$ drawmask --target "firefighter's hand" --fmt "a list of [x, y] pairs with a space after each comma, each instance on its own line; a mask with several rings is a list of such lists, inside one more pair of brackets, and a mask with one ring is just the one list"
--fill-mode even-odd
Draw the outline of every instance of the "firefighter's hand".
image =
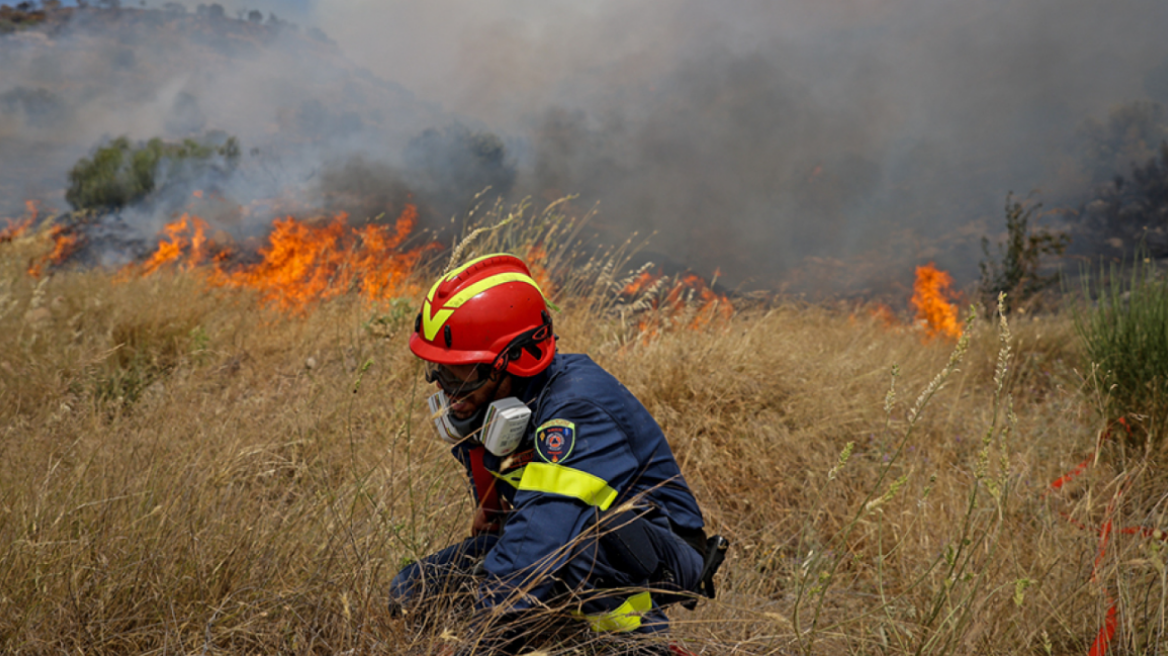
[[476, 510], [473, 521], [472, 528], [472, 535], [476, 536], [486, 533], [497, 533], [501, 531], [501, 526], [498, 520], [488, 516], [488, 511], [481, 506], [476, 508]]

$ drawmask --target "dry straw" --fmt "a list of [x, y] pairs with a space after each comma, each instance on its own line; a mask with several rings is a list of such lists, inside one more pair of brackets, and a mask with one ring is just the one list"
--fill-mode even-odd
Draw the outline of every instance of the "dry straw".
[[[1068, 319], [1051, 316], [996, 321], [996, 330], [972, 329], [960, 342], [926, 341], [911, 328], [891, 329], [855, 309], [784, 301], [738, 311], [726, 321], [641, 335], [627, 299], [617, 297], [635, 241], [610, 250], [576, 248], [582, 222], [567, 202], [545, 211], [497, 206], [467, 228], [454, 261], [497, 250], [545, 252], [562, 351], [589, 353], [630, 388], [661, 423], [712, 529], [735, 543], [719, 581], [719, 599], [671, 612], [676, 637], [703, 654], [972, 653], [1085, 653], [1113, 597], [1122, 619], [1115, 648], [1154, 650], [1164, 630], [1164, 558], [1155, 541], [1116, 531], [1095, 581], [1087, 581], [1099, 536], [1075, 525], [1094, 526], [1108, 512], [1118, 525], [1163, 525], [1162, 477], [1151, 463], [1121, 471], [1111, 466], [1106, 444], [1097, 466], [1056, 494], [1048, 484], [1094, 448], [1100, 430], [1074, 371], [1087, 371]], [[26, 264], [51, 246], [41, 232], [0, 245], [0, 587], [0, 651], [7, 653], [437, 653], [444, 647], [473, 644], [465, 590], [450, 589], [434, 614], [394, 620], [386, 608], [386, 584], [401, 565], [467, 536], [472, 508], [457, 466], [429, 428], [421, 368], [405, 347], [418, 298], [372, 306], [345, 296], [292, 318], [264, 306], [243, 290], [209, 290], [190, 272], [116, 281], [110, 272], [66, 268], [34, 281]], [[563, 618], [570, 605], [549, 608], [536, 629], [547, 654], [616, 654], [617, 646]]]

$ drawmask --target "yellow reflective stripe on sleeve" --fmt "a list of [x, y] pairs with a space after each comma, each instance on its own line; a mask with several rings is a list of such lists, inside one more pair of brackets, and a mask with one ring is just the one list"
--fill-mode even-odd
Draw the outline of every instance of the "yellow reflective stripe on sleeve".
[[588, 473], [560, 465], [532, 462], [527, 465], [517, 489], [558, 494], [578, 499], [591, 506], [595, 506], [602, 510], [607, 510], [618, 496], [617, 491], [608, 485], [603, 479]]
[[651, 610], [652, 606], [651, 594], [647, 590], [630, 597], [619, 607], [609, 612], [586, 616], [578, 612], [572, 614], [586, 621], [594, 632], [627, 632], [632, 631], [640, 627], [642, 623], [642, 615]]
[[507, 483], [513, 487], [518, 489], [526, 467], [521, 467], [515, 470], [505, 473], [490, 472], [494, 477]]

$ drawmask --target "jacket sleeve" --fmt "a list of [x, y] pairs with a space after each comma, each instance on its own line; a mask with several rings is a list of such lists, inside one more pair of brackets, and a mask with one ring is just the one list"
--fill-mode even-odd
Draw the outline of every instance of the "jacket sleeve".
[[[536, 428], [536, 454], [526, 467], [517, 487], [513, 508], [499, 540], [483, 564], [488, 575], [480, 590], [479, 605], [483, 609], [503, 604], [507, 610], [522, 610], [547, 599], [551, 590], [551, 576], [583, 547], [575, 539], [597, 514], [615, 504], [636, 470], [637, 462], [623, 432], [604, 409], [589, 401], [573, 400], [542, 416], [553, 418]], [[551, 451], [541, 446], [542, 427], [556, 426], [563, 444]], [[570, 436], [565, 430], [571, 426]]]

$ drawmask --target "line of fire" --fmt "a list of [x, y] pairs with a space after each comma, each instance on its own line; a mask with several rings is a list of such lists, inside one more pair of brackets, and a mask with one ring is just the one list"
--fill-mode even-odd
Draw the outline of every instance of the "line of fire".
[[[345, 212], [316, 220], [287, 217], [274, 220], [269, 233], [253, 251], [244, 251], [224, 232], [215, 233], [204, 219], [186, 212], [162, 227], [153, 250], [118, 269], [119, 280], [185, 271], [197, 276], [210, 286], [254, 290], [263, 301], [288, 313], [305, 314], [319, 303], [349, 293], [371, 303], [419, 296], [423, 267], [445, 248], [438, 240], [408, 247], [417, 225], [417, 207], [408, 204], [393, 221], [353, 226]], [[642, 266], [617, 293], [624, 301], [638, 301], [644, 311], [637, 328], [649, 338], [662, 328], [661, 321], [685, 316], [684, 326], [696, 330], [730, 319], [734, 312], [732, 294], [716, 291], [717, 271], [710, 280], [690, 271], [670, 276]], [[913, 318], [904, 322], [886, 303], [872, 303], [869, 313], [888, 327], [910, 327], [921, 331], [924, 339], [960, 337], [959, 293], [952, 289], [952, 276], [930, 263], [916, 267], [910, 300]], [[6, 226], [0, 230], [0, 243], [23, 239], [41, 239], [52, 245], [28, 264], [27, 275], [37, 279], [68, 266], [85, 245], [83, 232], [45, 216], [37, 202], [29, 200], [24, 216], [2, 219]], [[549, 294], [556, 289], [556, 272], [547, 270], [547, 250], [536, 244], [522, 253]]]

